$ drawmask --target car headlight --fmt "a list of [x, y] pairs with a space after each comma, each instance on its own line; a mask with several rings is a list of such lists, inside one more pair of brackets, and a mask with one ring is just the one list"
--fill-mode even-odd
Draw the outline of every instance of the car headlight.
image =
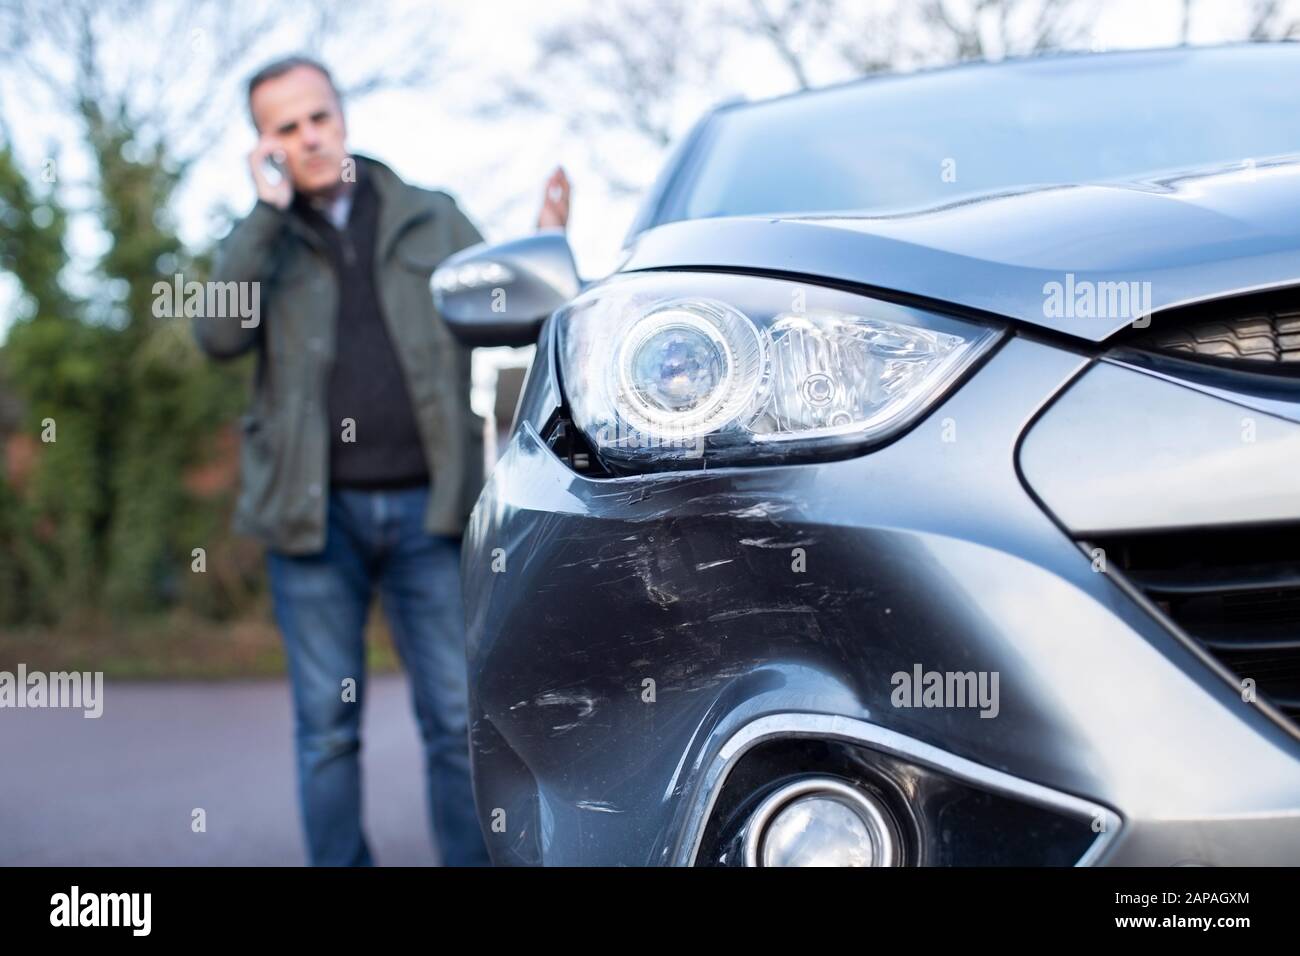
[[575, 422], [605, 461], [632, 469], [706, 463], [743, 463], [863, 449], [897, 434], [924, 413], [1001, 334], [996, 328], [820, 286], [776, 279], [720, 274], [658, 272], [612, 278], [574, 300], [559, 316], [561, 377]]

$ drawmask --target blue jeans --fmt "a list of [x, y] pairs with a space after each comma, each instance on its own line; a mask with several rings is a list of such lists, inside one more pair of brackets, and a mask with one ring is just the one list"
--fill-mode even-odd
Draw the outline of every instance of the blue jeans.
[[[372, 859], [361, 824], [360, 721], [365, 682], [364, 630], [373, 594], [378, 590], [397, 650], [410, 677], [413, 704], [425, 750], [428, 798], [433, 833], [446, 865], [482, 865], [489, 862], [474, 805], [469, 772], [464, 618], [459, 589], [460, 540], [430, 535], [422, 529], [429, 487], [388, 491], [330, 490], [326, 545], [323, 553], [307, 556], [267, 555], [276, 620], [284, 638], [293, 692], [300, 805], [310, 860], [313, 865], [371, 865]], [[355, 695], [349, 695], [347, 680], [355, 681]]]

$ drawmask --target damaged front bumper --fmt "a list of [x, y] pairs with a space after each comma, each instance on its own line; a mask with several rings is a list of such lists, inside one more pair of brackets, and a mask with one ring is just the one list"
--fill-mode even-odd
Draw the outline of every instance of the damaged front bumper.
[[[634, 865], [734, 863], [743, 815], [777, 782], [811, 772], [853, 777], [897, 811], [907, 863], [1173, 864], [1284, 863], [1300, 859], [1297, 742], [1250, 705], [1083, 552], [1034, 500], [1016, 471], [1017, 447], [1027, 423], [1087, 364], [1085, 358], [1016, 337], [916, 428], [868, 456], [816, 464], [605, 478], [583, 477], [554, 454], [539, 434], [561, 401], [544, 353], [538, 357], [511, 443], [480, 500], [467, 535], [463, 570], [469, 630], [472, 753], [477, 804], [492, 857], [497, 864]], [[899, 694], [896, 674], [997, 674], [998, 706], [927, 706], [925, 698]]]

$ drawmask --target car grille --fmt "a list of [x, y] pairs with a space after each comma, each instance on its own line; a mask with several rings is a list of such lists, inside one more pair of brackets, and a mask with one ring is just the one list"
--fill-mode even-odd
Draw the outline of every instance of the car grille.
[[1088, 546], [1104, 548], [1107, 565], [1118, 568], [1188, 634], [1242, 680], [1253, 679], [1258, 696], [1268, 700], [1300, 728], [1300, 524], [1268, 527], [1136, 535], [1092, 542]]
[[1279, 302], [1277, 296], [1260, 297], [1231, 304], [1216, 303], [1211, 307], [1202, 306], [1161, 314], [1156, 328], [1131, 340], [1131, 344], [1145, 349], [1188, 357], [1206, 358], [1256, 366], [1263, 364], [1292, 363], [1300, 370], [1300, 308], [1296, 307], [1296, 296], [1292, 294]]

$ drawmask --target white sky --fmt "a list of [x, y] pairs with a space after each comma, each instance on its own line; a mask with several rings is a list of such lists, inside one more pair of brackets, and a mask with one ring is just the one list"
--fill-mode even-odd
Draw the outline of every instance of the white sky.
[[[486, 90], [505, 73], [520, 79], [533, 54], [535, 37], [549, 20], [587, 6], [587, 0], [482, 0], [449, 5], [451, 77], [432, 91], [403, 91], [372, 96], [347, 105], [351, 148], [386, 161], [408, 180], [450, 190], [490, 240], [503, 240], [531, 230], [544, 180], [556, 163], [564, 164], [575, 187], [570, 234], [581, 272], [592, 277], [610, 269], [636, 206], [636, 198], [610, 194], [592, 167], [593, 149], [600, 149], [603, 162], [627, 171], [628, 179], [648, 184], [662, 157], [622, 136], [600, 143], [580, 142], [566, 134], [563, 118], [544, 114], [488, 119], [474, 113]], [[221, 208], [245, 211], [254, 199], [244, 158], [255, 138], [246, 118], [241, 112], [193, 171], [175, 205], [183, 239], [196, 247], [207, 244], [224, 230], [225, 220], [213, 213]], [[713, 85], [693, 91], [676, 106], [673, 123], [681, 132], [708, 106], [737, 94], [758, 98], [787, 91], [792, 86], [788, 73], [758, 43], [735, 39], [721, 54]], [[1179, 0], [1112, 0], [1093, 30], [1097, 48], [1160, 46], [1178, 42]], [[20, 156], [36, 172], [51, 141], [74, 145], [60, 157], [61, 179], [87, 175], [86, 157], [75, 149], [76, 131], [27, 105], [7, 89], [5, 119], [16, 135]], [[1240, 37], [1241, 5], [1233, 0], [1198, 0], [1192, 41], [1207, 42]], [[91, 217], [81, 217], [71, 232], [72, 250], [84, 269], [103, 248], [106, 240]], [[13, 318], [13, 283], [0, 275], [0, 341]], [[397, 24], [407, 0], [387, 0]], [[820, 83], [845, 78], [832, 72], [814, 77]], [[244, 76], [230, 77], [231, 84], [242, 84]]]

